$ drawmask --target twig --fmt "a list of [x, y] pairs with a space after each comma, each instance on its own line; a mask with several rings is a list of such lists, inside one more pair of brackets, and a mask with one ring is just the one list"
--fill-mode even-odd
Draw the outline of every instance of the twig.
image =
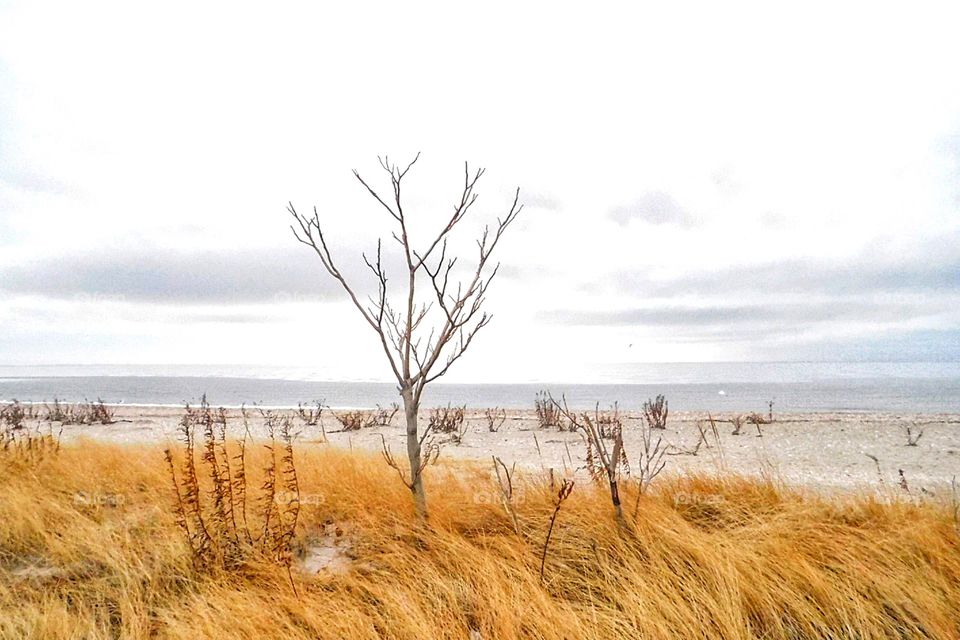
[[573, 480], [564, 479], [557, 494], [555, 505], [550, 521], [542, 552], [540, 571], [540, 582], [543, 583], [545, 570], [545, 562], [550, 541], [555, 523], [561, 507], [563, 503], [571, 494], [575, 483]]

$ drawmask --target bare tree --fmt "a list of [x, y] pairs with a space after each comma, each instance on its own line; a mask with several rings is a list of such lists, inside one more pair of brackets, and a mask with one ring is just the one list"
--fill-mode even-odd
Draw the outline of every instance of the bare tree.
[[[493, 228], [487, 226], [476, 243], [478, 250], [476, 265], [465, 279], [459, 280], [453, 272], [459, 257], [447, 257], [448, 238], [455, 227], [462, 221], [476, 201], [475, 185], [485, 172], [482, 168], [472, 173], [466, 163], [461, 195], [445, 225], [422, 250], [417, 251], [409, 234], [407, 213], [403, 209], [402, 182], [419, 157], [419, 153], [404, 169], [382, 157], [379, 164], [389, 176], [392, 194], [384, 198], [354, 170], [355, 177], [393, 220], [396, 226], [391, 236], [400, 246], [405, 265], [401, 307], [392, 306], [388, 292], [388, 277], [381, 259], [382, 242], [378, 240], [375, 260], [362, 255], [377, 284], [377, 293], [364, 304], [358, 296], [354, 284], [347, 281], [332, 256], [316, 207], [311, 216], [299, 214], [290, 202], [288, 209], [295, 221], [291, 228], [297, 240], [314, 251], [331, 277], [339, 282], [364, 320], [376, 334], [398, 384], [404, 407], [408, 461], [411, 473], [409, 482], [418, 514], [427, 517], [426, 497], [422, 480], [421, 444], [423, 439], [418, 427], [418, 412], [425, 387], [445, 374], [466, 351], [479, 331], [490, 322], [491, 316], [481, 311], [489, 287], [500, 265], [491, 262], [491, 257], [502, 236], [521, 211], [518, 188], [507, 213]], [[425, 294], [417, 289], [424, 284]]]
[[550, 396], [550, 401], [571, 425], [571, 430], [584, 432], [587, 444], [587, 470], [595, 481], [606, 481], [609, 485], [610, 494], [618, 525], [622, 527], [626, 526], [621, 503], [619, 488], [619, 482], [622, 474], [629, 475], [630, 471], [622, 436], [622, 426], [616, 426], [611, 430], [612, 447], [608, 448], [599, 426], [600, 420], [599, 406], [595, 410], [593, 419], [586, 410], [578, 415], [569, 409], [565, 397], [562, 397], [562, 405]]

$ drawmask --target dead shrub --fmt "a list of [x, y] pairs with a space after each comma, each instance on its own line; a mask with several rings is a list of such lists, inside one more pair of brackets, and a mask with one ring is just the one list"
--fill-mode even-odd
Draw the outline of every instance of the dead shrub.
[[484, 418], [487, 424], [488, 432], [495, 433], [499, 431], [499, 430], [505, 422], [507, 417], [506, 410], [495, 407], [491, 409], [489, 408], [484, 410]]
[[343, 413], [334, 413], [335, 417], [342, 427], [342, 431], [357, 431], [363, 428], [373, 426], [373, 422], [368, 413], [360, 410], [353, 410]]
[[630, 476], [630, 469], [622, 437], [622, 427], [613, 432], [613, 447], [608, 447], [604, 437], [602, 437], [598, 426], [600, 410], [596, 409], [592, 418], [588, 412], [583, 412], [578, 415], [570, 410], [564, 397], [562, 405], [551, 398], [550, 400], [571, 426], [571, 430], [580, 430], [584, 433], [587, 445], [586, 468], [593, 480], [599, 484], [608, 483], [610, 495], [618, 525], [623, 527], [627, 526], [623, 514], [619, 489], [619, 482], [622, 475]]
[[366, 428], [370, 428], [378, 426], [390, 426], [393, 418], [399, 409], [398, 403], [392, 403], [390, 409], [386, 409], [378, 405], [376, 411], [353, 410], [343, 413], [334, 413], [335, 417], [342, 427], [342, 431], [357, 431]]
[[623, 424], [620, 417], [618, 405], [616, 402], [608, 412], [601, 412], [597, 409], [595, 412], [595, 421], [601, 437], [608, 439], [614, 439], [622, 433]]
[[271, 561], [286, 568], [295, 592], [291, 573], [292, 545], [299, 517], [300, 494], [294, 459], [290, 417], [261, 410], [269, 437], [265, 447], [269, 455], [263, 472], [264, 478], [256, 504], [262, 525], [254, 535], [248, 521], [248, 502], [246, 458], [247, 435], [233, 447], [226, 439], [227, 417], [224, 409], [211, 409], [204, 396], [198, 409], [187, 405], [179, 427], [183, 445], [179, 474], [170, 448], [164, 451], [174, 497], [174, 513], [177, 524], [183, 532], [196, 570], [203, 572], [239, 570], [254, 558]]
[[395, 402], [390, 405], [389, 410], [378, 405], [372, 416], [372, 421], [374, 426], [390, 426], [394, 417], [398, 412], [400, 407], [398, 403]]
[[642, 408], [643, 414], [648, 426], [652, 429], [666, 429], [667, 420], [669, 411], [667, 401], [663, 395], [657, 395], [655, 399], [649, 399], [643, 403]]
[[41, 420], [49, 422], [58, 422], [63, 425], [83, 425], [100, 424], [107, 425], [115, 423], [115, 410], [107, 406], [101, 398], [94, 403], [86, 402], [74, 404], [64, 403], [55, 398], [52, 405], [44, 405], [44, 411], [41, 415]]
[[666, 464], [664, 457], [666, 453], [666, 448], [660, 435], [654, 440], [653, 430], [645, 423], [642, 427], [641, 438], [642, 447], [637, 462], [638, 501], [634, 511], [634, 519], [639, 509], [639, 495], [644, 494], [654, 480], [663, 470]]
[[535, 409], [539, 426], [542, 428], [547, 428], [554, 427], [562, 429], [563, 425], [562, 413], [556, 405], [548, 392], [542, 390], [536, 394], [535, 403]]
[[452, 406], [448, 404], [446, 407], [438, 407], [430, 410], [428, 418], [428, 431], [432, 433], [453, 434], [463, 434], [464, 426], [466, 406]]
[[9, 403], [5, 403], [0, 409], [0, 425], [3, 425], [6, 429], [17, 430], [24, 428], [24, 423], [28, 416], [28, 411], [15, 399]]
[[114, 417], [115, 413], [113, 409], [106, 406], [102, 399], [98, 398], [97, 402], [89, 405], [89, 417], [90, 423], [99, 423], [105, 425], [114, 423]]
[[297, 403], [297, 414], [303, 422], [305, 426], [317, 426], [322, 417], [324, 406], [322, 401], [317, 401], [307, 404]]
[[63, 404], [56, 398], [54, 398], [52, 405], [45, 404], [41, 419], [48, 422], [59, 422], [63, 424], [69, 424], [72, 420], [70, 410], [70, 405]]

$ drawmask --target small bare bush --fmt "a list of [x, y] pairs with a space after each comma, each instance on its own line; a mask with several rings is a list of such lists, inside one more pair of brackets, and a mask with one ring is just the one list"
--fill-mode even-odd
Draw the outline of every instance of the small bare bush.
[[342, 426], [342, 431], [357, 431], [366, 428], [370, 428], [378, 426], [389, 426], [393, 418], [399, 409], [399, 405], [394, 402], [388, 410], [378, 405], [375, 411], [354, 410], [343, 413], [334, 413], [335, 418]]
[[428, 417], [428, 431], [433, 433], [454, 434], [461, 433], [464, 426], [465, 414], [466, 406], [454, 406], [448, 405], [445, 407], [440, 407], [431, 409]]
[[41, 415], [41, 420], [49, 422], [59, 422], [63, 424], [69, 424], [72, 420], [70, 410], [70, 405], [61, 403], [58, 398], [54, 398], [53, 403], [44, 405], [44, 409]]
[[606, 482], [609, 486], [610, 495], [618, 525], [622, 527], [626, 525], [620, 500], [619, 485], [621, 475], [630, 475], [630, 468], [623, 442], [622, 429], [615, 430], [612, 447], [608, 447], [598, 428], [599, 410], [595, 411], [593, 418], [588, 412], [583, 412], [578, 415], [570, 410], [564, 397], [562, 405], [551, 398], [550, 399], [557, 409], [571, 425], [571, 430], [579, 430], [585, 434], [587, 445], [587, 470], [595, 482], [600, 483]]
[[353, 410], [343, 413], [334, 413], [335, 418], [342, 426], [342, 431], [357, 431], [367, 427], [373, 427], [373, 421], [368, 413], [360, 410]]
[[115, 414], [114, 410], [106, 406], [102, 399], [98, 398], [97, 402], [89, 405], [89, 417], [90, 423], [99, 423], [105, 425], [111, 424], [115, 422], [114, 418]]
[[94, 403], [86, 402], [75, 404], [64, 403], [55, 398], [52, 404], [44, 405], [44, 410], [41, 414], [41, 420], [49, 422], [58, 422], [63, 425], [83, 425], [100, 424], [107, 425], [115, 423], [115, 410], [105, 404], [103, 400], [99, 399]]
[[399, 404], [394, 402], [390, 405], [389, 409], [377, 405], [377, 409], [372, 416], [372, 422], [373, 426], [390, 426], [394, 417], [399, 412]]
[[489, 432], [494, 433], [498, 432], [507, 419], [506, 410], [496, 407], [491, 409], [489, 408], [484, 410], [484, 417]]
[[324, 407], [323, 401], [317, 401], [307, 404], [297, 403], [297, 414], [305, 426], [317, 426], [321, 419]]
[[535, 403], [535, 409], [539, 426], [543, 428], [555, 427], [559, 428], [563, 427], [562, 413], [556, 405], [548, 392], [544, 391], [537, 392]]
[[657, 395], [655, 399], [644, 401], [642, 408], [643, 414], [648, 426], [652, 429], [666, 429], [667, 420], [669, 411], [667, 401], [663, 395]]
[[6, 429], [15, 430], [22, 429], [28, 413], [24, 406], [14, 399], [9, 403], [4, 404], [0, 409], [0, 425], [3, 425]]
[[619, 412], [618, 404], [616, 402], [608, 412], [601, 412], [597, 409], [595, 412], [595, 421], [601, 437], [608, 439], [614, 439], [622, 433], [623, 424]]
[[641, 432], [641, 441], [642, 447], [637, 461], [638, 473], [637, 479], [639, 494], [644, 494], [656, 477], [662, 472], [666, 465], [664, 458], [666, 451], [666, 447], [663, 443], [662, 436], [658, 435], [654, 438], [653, 430], [648, 425], [644, 425]]
[[348, 411], [345, 413], [334, 413], [333, 415], [341, 425], [344, 431], [357, 431], [374, 427], [389, 427], [394, 417], [400, 409], [400, 405], [395, 402], [391, 404], [389, 409], [385, 409], [378, 404], [375, 411], [364, 411], [360, 410]]

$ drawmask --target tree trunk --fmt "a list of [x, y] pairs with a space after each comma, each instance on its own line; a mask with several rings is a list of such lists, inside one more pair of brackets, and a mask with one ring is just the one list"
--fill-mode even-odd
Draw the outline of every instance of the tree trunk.
[[618, 484], [617, 479], [610, 479], [610, 490], [612, 502], [615, 509], [615, 514], [619, 525], [621, 526], [625, 525], [619, 493]]
[[427, 518], [426, 496], [420, 471], [421, 465], [421, 448], [418, 427], [418, 406], [414, 405], [413, 389], [405, 389], [400, 392], [403, 398], [406, 423], [406, 443], [411, 475], [411, 490], [413, 494], [417, 514], [422, 520]]

